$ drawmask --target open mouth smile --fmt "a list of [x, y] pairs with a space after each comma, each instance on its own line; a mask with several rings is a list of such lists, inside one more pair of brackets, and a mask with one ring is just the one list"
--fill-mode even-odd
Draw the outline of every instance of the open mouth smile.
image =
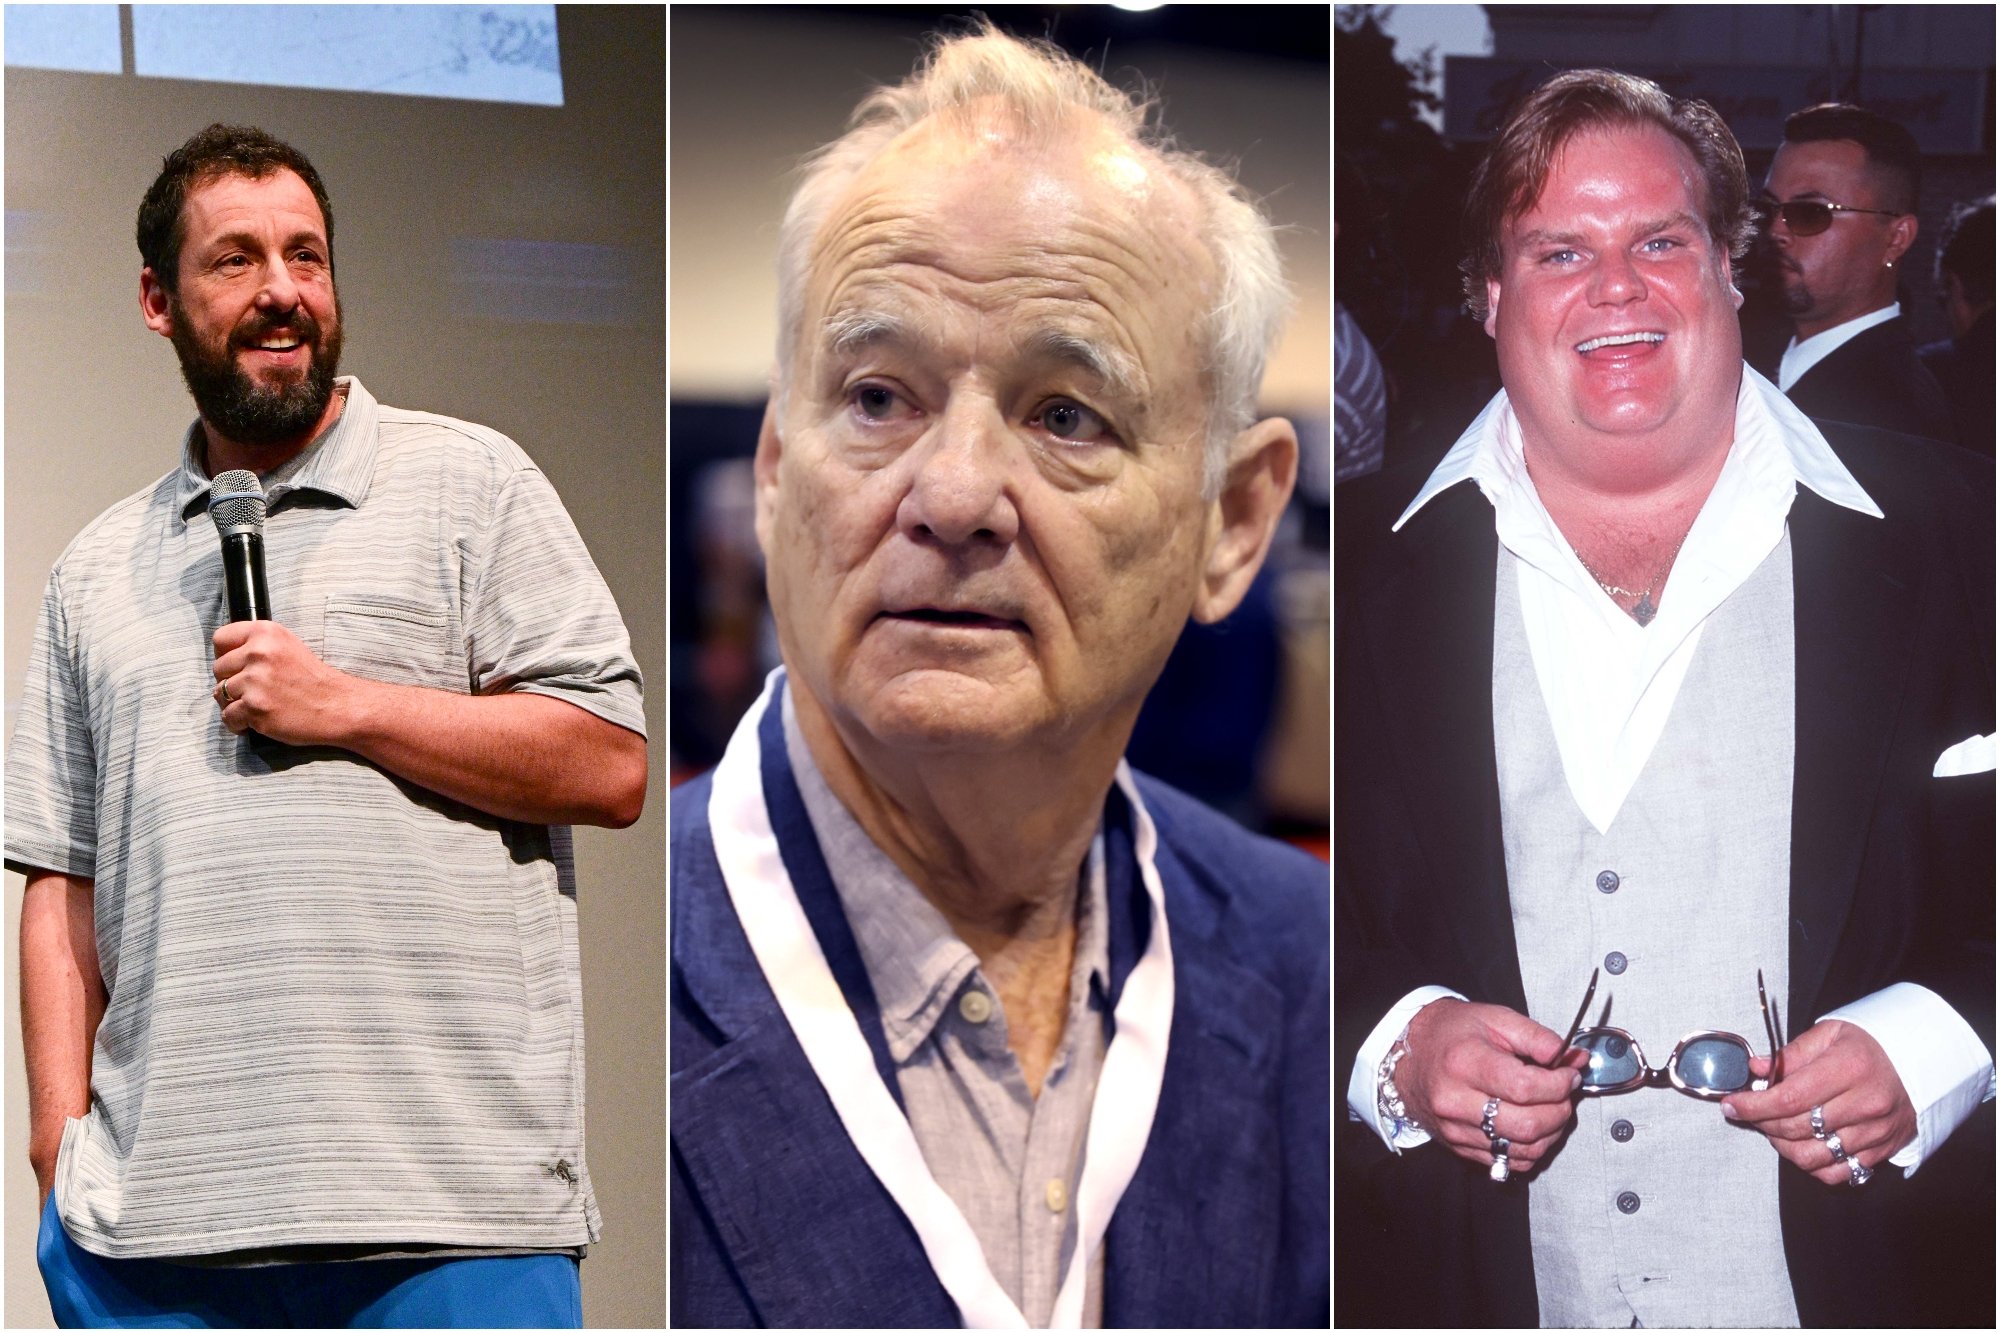
[[1646, 331], [1606, 335], [1577, 344], [1574, 350], [1582, 356], [1604, 349], [1637, 345], [1654, 346], [1664, 343], [1666, 335], [1660, 332]]

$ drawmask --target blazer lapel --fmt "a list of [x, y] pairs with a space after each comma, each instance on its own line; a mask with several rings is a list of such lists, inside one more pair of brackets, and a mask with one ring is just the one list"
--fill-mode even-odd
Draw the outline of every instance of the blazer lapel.
[[[1262, 1327], [1261, 1313], [1285, 1276], [1273, 1271], [1279, 1258], [1284, 1168], [1271, 1148], [1281, 1129], [1269, 1094], [1278, 1082], [1270, 1034], [1284, 1030], [1280, 997], [1264, 980], [1218, 955], [1209, 936], [1213, 922], [1170, 914], [1174, 954], [1175, 996], [1173, 1022], [1160, 1100], [1141, 1162], [1106, 1231], [1105, 1327]], [[1193, 895], [1175, 893], [1171, 877], [1186, 874], [1163, 848], [1158, 869], [1167, 882], [1170, 911], [1193, 905]]]
[[[716, 1046], [672, 1075], [672, 1142], [681, 1164], [760, 1320], [769, 1327], [957, 1326], [957, 1307], [937, 1281], [914, 1230], [855, 1149], [778, 1007], [737, 920], [704, 826], [701, 836], [677, 840], [673, 911], [675, 979], [684, 1003], [698, 1009]], [[795, 835], [785, 847], [788, 869], [816, 873], [798, 861]], [[851, 938], [831, 945], [822, 937], [822, 948], [852, 950]], [[810, 858], [824, 876], [815, 845]], [[794, 786], [779, 806], [797, 800]], [[779, 811], [783, 826], [797, 812]]]
[[[674, 922], [677, 981], [718, 1039], [713, 1050], [672, 1075], [673, 1147], [762, 1323], [777, 1327], [956, 1327], [960, 1313], [934, 1275], [914, 1230], [854, 1148], [762, 977], [729, 902], [711, 846], [704, 838], [677, 844]], [[1174, 944], [1175, 1008], [1160, 1102], [1140, 1165], [1109, 1224], [1104, 1295], [1106, 1324], [1121, 1326], [1253, 1326], [1285, 1276], [1274, 1271], [1280, 1251], [1284, 1168], [1269, 1148], [1281, 1129], [1270, 1091], [1279, 1084], [1271, 1035], [1285, 1028], [1281, 998], [1263, 979], [1228, 960], [1213, 943], [1214, 911], [1199, 895], [1174, 888], [1189, 874], [1165, 846], [1157, 861], [1168, 891]], [[1114, 1002], [1143, 945], [1144, 898], [1135, 881], [1127, 806], [1114, 795], [1106, 818]], [[825, 873], [795, 838], [785, 840], [786, 863], [795, 877]], [[795, 796], [765, 783], [776, 826]]]
[[1493, 608], [1498, 547], [1489, 503], [1469, 481], [1438, 494], [1391, 540], [1405, 552], [1403, 563], [1367, 591], [1375, 673], [1385, 700], [1386, 761], [1399, 767], [1401, 788], [1424, 803], [1418, 814], [1427, 828], [1428, 879], [1438, 886], [1465, 886], [1443, 928], [1455, 936], [1457, 952], [1477, 966], [1484, 999], [1526, 1010], [1508, 898], [1492, 715]]
[[674, 1076], [672, 1134], [676, 1153], [762, 1323], [777, 1327], [947, 1327], [959, 1324], [958, 1309], [938, 1283], [912, 1227], [857, 1154], [781, 1016], [776, 1016]]
[[1812, 1004], [1826, 975], [1838, 934], [1856, 889], [1870, 813], [1877, 800], [1924, 595], [1924, 571], [1885, 521], [1844, 509], [1801, 487], [1788, 520], [1793, 547], [1796, 717], [1791, 862], [1790, 992], [1795, 1012], [1787, 1016], [1787, 1031], [1796, 1030], [1800, 1001]]

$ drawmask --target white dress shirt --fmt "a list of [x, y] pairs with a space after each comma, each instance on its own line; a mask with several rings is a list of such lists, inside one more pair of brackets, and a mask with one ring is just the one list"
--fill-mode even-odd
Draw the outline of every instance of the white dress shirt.
[[[1494, 507], [1498, 539], [1517, 559], [1521, 608], [1530, 651], [1570, 791], [1594, 828], [1607, 830], [1656, 744], [1709, 617], [1777, 546], [1799, 484], [1830, 502], [1879, 519], [1883, 514], [1843, 465], [1815, 426], [1773, 385], [1746, 365], [1739, 390], [1735, 439], [1713, 488], [1680, 548], [1656, 618], [1643, 628], [1604, 594], [1549, 516], [1527, 472], [1518, 423], [1503, 389], [1444, 457], [1396, 525], [1397, 530], [1438, 492], [1471, 478]], [[1994, 1061], [1975, 1031], [1940, 997], [1922, 986], [1902, 982], [1821, 1016], [1855, 1023], [1883, 1046], [1918, 1112], [1918, 1137], [1889, 1160], [1909, 1173], [1994, 1091]], [[1392, 1007], [1362, 1045], [1350, 1075], [1349, 1116], [1373, 1125], [1393, 1151], [1429, 1141], [1420, 1129], [1393, 1135], [1376, 1114], [1375, 1070], [1416, 1012], [1435, 999], [1459, 995], [1447, 988], [1423, 985]]]
[[1893, 302], [1887, 306], [1822, 331], [1801, 341], [1795, 336], [1788, 344], [1778, 367], [1778, 387], [1787, 393], [1815, 365], [1861, 332], [1900, 316], [1900, 303]]

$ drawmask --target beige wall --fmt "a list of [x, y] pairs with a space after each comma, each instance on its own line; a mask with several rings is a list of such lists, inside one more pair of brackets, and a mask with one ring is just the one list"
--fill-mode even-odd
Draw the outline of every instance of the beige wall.
[[[673, 10], [670, 38], [672, 177], [672, 389], [676, 396], [761, 400], [776, 336], [775, 239], [795, 163], [839, 131], [857, 102], [871, 87], [907, 76], [925, 27], [888, 17], [864, 22], [683, 6]], [[1262, 399], [1267, 410], [1328, 415], [1330, 408], [1329, 76], [1327, 68], [1136, 42], [1113, 51], [1102, 71], [1123, 88], [1134, 69], [1152, 83], [1165, 103], [1165, 121], [1185, 146], [1240, 163], [1239, 175], [1279, 222], [1287, 270], [1299, 293], [1298, 310], [1267, 372]]]
[[[193, 415], [169, 346], [139, 323], [133, 220], [138, 201], [166, 152], [212, 119], [257, 123], [304, 148], [329, 184], [337, 219], [336, 256], [347, 329], [345, 364], [384, 402], [475, 419], [513, 436], [552, 477], [619, 601], [648, 681], [654, 769], [646, 816], [630, 831], [578, 830], [577, 851], [588, 1044], [589, 1160], [605, 1218], [605, 1238], [584, 1266], [585, 1319], [595, 1326], [660, 1326], [664, 1320], [664, 561], [663, 208], [664, 9], [580, 7], [564, 9], [558, 26], [567, 106], [548, 108], [7, 70], [5, 92], [7, 255], [5, 323], [5, 694], [10, 735], [42, 584], [58, 551], [97, 512], [172, 468], [179, 435]], [[460, 238], [578, 242], [604, 247], [623, 268], [603, 296], [620, 324], [511, 323], [471, 313], [463, 274], [453, 280], [452, 242]], [[27, 1121], [14, 979], [21, 879], [7, 876], [5, 1324], [47, 1327], [49, 1313], [34, 1263], [35, 1191], [25, 1158]]]

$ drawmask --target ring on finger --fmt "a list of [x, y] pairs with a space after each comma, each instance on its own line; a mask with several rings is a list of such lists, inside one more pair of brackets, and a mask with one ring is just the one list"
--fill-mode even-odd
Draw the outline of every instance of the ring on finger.
[[1830, 1132], [1825, 1139], [1825, 1144], [1831, 1152], [1835, 1162], [1847, 1160], [1849, 1156], [1845, 1150], [1838, 1132]]
[[1810, 1126], [1814, 1138], [1823, 1141], [1827, 1138], [1828, 1133], [1823, 1116], [1824, 1108], [1820, 1105], [1815, 1105], [1810, 1111]]
[[226, 680], [219, 682], [218, 687], [220, 694], [220, 701], [225, 708], [234, 701], [228, 689]]
[[1872, 1169], [1862, 1164], [1858, 1157], [1851, 1156], [1846, 1158], [1846, 1162], [1849, 1172], [1849, 1183], [1851, 1187], [1858, 1187], [1867, 1183], [1872, 1176]]
[[1509, 1179], [1511, 1172], [1511, 1164], [1509, 1160], [1511, 1145], [1507, 1139], [1495, 1138], [1492, 1142], [1493, 1159], [1489, 1171], [1489, 1179], [1497, 1183], [1504, 1183]]
[[1495, 1125], [1495, 1118], [1501, 1106], [1501, 1100], [1496, 1096], [1487, 1100], [1482, 1112], [1481, 1131], [1490, 1142], [1499, 1142]]

